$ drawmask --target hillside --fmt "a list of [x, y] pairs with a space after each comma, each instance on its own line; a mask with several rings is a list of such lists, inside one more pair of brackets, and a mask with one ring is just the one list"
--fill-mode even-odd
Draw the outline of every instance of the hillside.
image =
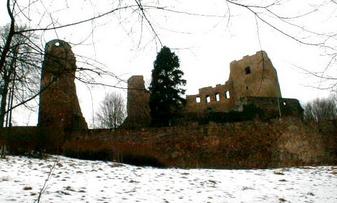
[[296, 168], [246, 170], [178, 169], [173, 168], [165, 169], [146, 167], [139, 167], [111, 162], [78, 160], [59, 156], [51, 156], [46, 159], [33, 159], [24, 157], [8, 156], [7, 159], [0, 159], [0, 202], [35, 202], [43, 185], [50, 171], [52, 172], [41, 198], [41, 202], [337, 202], [337, 166], [306, 167]]

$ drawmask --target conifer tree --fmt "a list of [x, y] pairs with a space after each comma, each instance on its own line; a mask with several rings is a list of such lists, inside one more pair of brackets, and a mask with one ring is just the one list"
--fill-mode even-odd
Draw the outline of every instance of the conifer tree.
[[150, 92], [150, 100], [149, 104], [151, 113], [152, 125], [157, 126], [166, 126], [170, 125], [172, 121], [182, 108], [185, 104], [185, 100], [182, 96], [186, 90], [181, 87], [186, 84], [186, 80], [182, 79], [183, 73], [179, 68], [180, 66], [178, 57], [168, 47], [164, 46], [157, 55], [152, 72], [152, 80], [149, 88]]

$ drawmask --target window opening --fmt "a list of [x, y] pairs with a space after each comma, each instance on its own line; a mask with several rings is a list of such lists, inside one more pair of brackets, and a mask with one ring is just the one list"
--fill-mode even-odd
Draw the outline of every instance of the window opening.
[[195, 103], [200, 103], [201, 100], [199, 96], [197, 96], [195, 100], [197, 102]]
[[249, 67], [248, 65], [245, 69], [245, 74], [247, 75], [251, 73], [250, 65]]
[[230, 93], [227, 89], [227, 91], [225, 91], [225, 95], [224, 95], [226, 99], [230, 99]]
[[211, 99], [209, 95], [207, 95], [206, 98], [206, 103], [210, 103]]
[[215, 96], [216, 101], [219, 102], [220, 100], [220, 94], [218, 93], [216, 93]]

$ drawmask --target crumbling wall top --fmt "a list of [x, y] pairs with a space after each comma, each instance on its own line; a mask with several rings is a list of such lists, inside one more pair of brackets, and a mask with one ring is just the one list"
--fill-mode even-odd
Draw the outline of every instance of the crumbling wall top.
[[55, 40], [52, 40], [46, 43], [45, 47], [45, 51], [48, 52], [50, 52], [52, 48], [61, 48], [69, 50], [71, 49], [71, 46], [69, 45], [70, 44], [62, 40], [57, 39], [53, 39]]
[[233, 60], [230, 64], [231, 66], [238, 63], [246, 61], [256, 61], [257, 58], [263, 58], [265, 60], [269, 60], [269, 58], [267, 54], [264, 50], [259, 50], [261, 51], [257, 51], [255, 54], [251, 55], [246, 55], [240, 59], [238, 60]]

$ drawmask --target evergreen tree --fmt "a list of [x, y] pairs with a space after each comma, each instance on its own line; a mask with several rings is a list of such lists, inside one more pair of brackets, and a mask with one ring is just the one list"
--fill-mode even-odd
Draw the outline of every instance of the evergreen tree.
[[172, 120], [177, 114], [181, 110], [185, 103], [185, 99], [181, 97], [185, 92], [185, 91], [181, 86], [186, 84], [186, 80], [182, 79], [183, 73], [179, 68], [180, 66], [178, 57], [169, 48], [164, 46], [157, 55], [156, 59], [154, 62], [154, 68], [152, 71], [152, 80], [149, 88], [150, 92], [150, 102], [149, 102], [151, 113], [152, 125], [159, 126], [165, 126], [170, 125]]

